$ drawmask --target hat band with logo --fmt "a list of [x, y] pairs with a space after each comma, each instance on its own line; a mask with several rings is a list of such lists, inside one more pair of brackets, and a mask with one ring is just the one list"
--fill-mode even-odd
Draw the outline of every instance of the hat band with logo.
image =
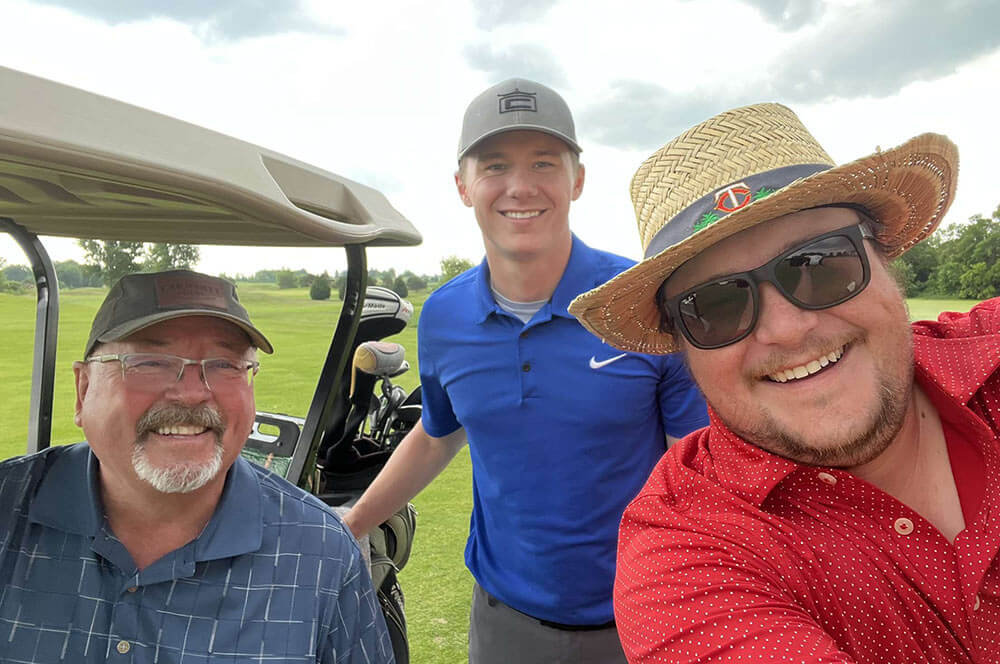
[[692, 234], [718, 221], [725, 216], [772, 194], [797, 180], [830, 169], [829, 164], [809, 164], [788, 166], [749, 176], [704, 196], [683, 210], [660, 229], [650, 241], [643, 258], [649, 258], [682, 241]]

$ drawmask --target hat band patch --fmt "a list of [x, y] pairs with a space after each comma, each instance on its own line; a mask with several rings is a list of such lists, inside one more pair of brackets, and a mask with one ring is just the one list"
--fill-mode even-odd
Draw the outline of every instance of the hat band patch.
[[649, 258], [682, 241], [728, 215], [746, 207], [753, 202], [764, 198], [798, 180], [832, 168], [830, 164], [799, 164], [774, 169], [746, 177], [711, 192], [692, 203], [671, 219], [653, 236], [644, 253], [644, 258]]
[[225, 311], [227, 307], [227, 294], [222, 285], [212, 280], [193, 276], [168, 273], [154, 278], [156, 300], [158, 309], [184, 308], [204, 306]]

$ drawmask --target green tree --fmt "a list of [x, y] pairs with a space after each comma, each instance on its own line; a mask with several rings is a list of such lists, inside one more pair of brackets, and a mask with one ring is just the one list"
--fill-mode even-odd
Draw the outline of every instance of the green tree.
[[406, 284], [410, 291], [421, 291], [427, 288], [427, 281], [423, 277], [416, 275], [411, 275], [406, 278]]
[[2, 272], [7, 281], [18, 283], [33, 283], [34, 281], [32, 270], [27, 266], [18, 264], [2, 266]]
[[200, 257], [200, 250], [198, 246], [186, 244], [153, 243], [146, 246], [144, 257], [142, 262], [143, 270], [151, 272], [178, 269], [192, 269]]
[[74, 260], [67, 260], [58, 262], [54, 264], [58, 279], [61, 288], [78, 288], [86, 285], [85, 279], [82, 267], [79, 263]]
[[936, 245], [931, 246], [937, 250], [937, 265], [927, 283], [926, 293], [942, 296], [982, 299], [1000, 295], [1000, 268], [995, 268], [1000, 261], [1000, 206], [993, 213], [992, 218], [975, 215], [966, 223], [954, 224], [940, 232]]
[[325, 300], [329, 299], [331, 294], [330, 279], [328, 273], [324, 273], [314, 278], [310, 286], [310, 298], [314, 300]]
[[440, 263], [441, 269], [441, 276], [440, 283], [444, 283], [465, 271], [473, 267], [473, 263], [467, 259], [452, 255], [442, 259]]
[[926, 290], [939, 264], [941, 252], [940, 246], [941, 242], [940, 236], [936, 234], [913, 247], [893, 262], [898, 274], [905, 275], [910, 279], [906, 286], [906, 293], [908, 297], [914, 297]]
[[409, 292], [405, 280], [401, 277], [397, 277], [393, 285], [392, 290], [396, 292], [399, 296], [404, 298], [408, 296]]
[[139, 261], [143, 251], [143, 242], [134, 242], [91, 240], [82, 239], [77, 242], [85, 251], [87, 264], [92, 266], [99, 276], [102, 283], [109, 286], [115, 283], [123, 276], [140, 270]]
[[296, 277], [294, 273], [287, 269], [282, 269], [277, 272], [276, 275], [277, 284], [279, 289], [288, 289], [296, 287], [297, 283]]
[[914, 269], [911, 264], [905, 261], [901, 258], [892, 262], [891, 267], [897, 282], [904, 293], [906, 297], [915, 297], [919, 292], [919, 288], [916, 282]]
[[277, 273], [273, 270], [259, 270], [254, 274], [253, 279], [254, 282], [267, 283], [275, 283], [277, 280]]

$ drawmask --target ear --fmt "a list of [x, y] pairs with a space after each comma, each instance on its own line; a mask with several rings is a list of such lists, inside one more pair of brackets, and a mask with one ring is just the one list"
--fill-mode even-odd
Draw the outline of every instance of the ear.
[[89, 378], [88, 367], [82, 362], [77, 361], [73, 365], [76, 393], [74, 420], [75, 425], [82, 428], [82, 409], [83, 405], [89, 385]]
[[585, 168], [582, 163], [578, 165], [576, 175], [574, 181], [571, 200], [576, 201], [582, 193], [585, 179]]
[[471, 199], [468, 194], [465, 182], [463, 181], [461, 170], [455, 172], [454, 178], [458, 193], [463, 203], [468, 207], [472, 207], [473, 205]]

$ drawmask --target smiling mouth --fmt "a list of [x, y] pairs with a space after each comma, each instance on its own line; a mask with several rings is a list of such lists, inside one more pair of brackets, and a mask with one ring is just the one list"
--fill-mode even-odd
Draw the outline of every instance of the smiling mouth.
[[542, 215], [545, 210], [535, 210], [519, 211], [511, 210], [509, 211], [502, 211], [501, 214], [506, 217], [514, 219], [529, 219]]
[[846, 345], [824, 355], [822, 355], [804, 364], [776, 371], [767, 375], [768, 379], [773, 382], [783, 383], [800, 380], [814, 375], [821, 372], [828, 367], [840, 360], [847, 348]]
[[208, 428], [201, 426], [189, 425], [185, 426], [181, 425], [174, 425], [176, 426], [163, 427], [155, 429], [155, 433], [159, 435], [197, 435], [209, 431]]

